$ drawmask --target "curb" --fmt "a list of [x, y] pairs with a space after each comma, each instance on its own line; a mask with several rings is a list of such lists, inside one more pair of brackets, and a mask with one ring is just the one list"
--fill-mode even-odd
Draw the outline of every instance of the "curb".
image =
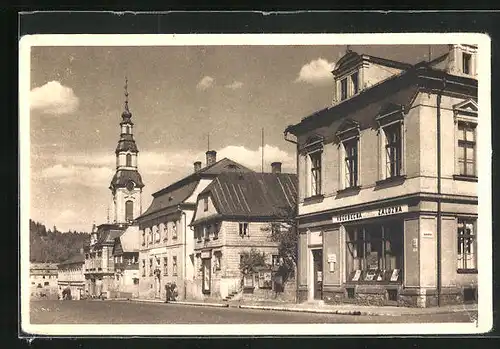
[[198, 306], [213, 307], [228, 308], [229, 306], [229, 304], [217, 303], [206, 303], [198, 302], [178, 301], [169, 301], [169, 302], [165, 304], [176, 304], [183, 305]]
[[279, 311], [292, 312], [315, 313], [327, 314], [348, 315], [358, 315], [356, 316], [363, 315], [388, 315], [386, 314], [382, 314], [366, 312], [357, 311], [341, 310], [315, 309], [309, 308], [301, 308], [303, 309], [295, 308], [282, 307], [264, 306], [240, 305], [239, 304], [239, 308], [244, 309], [266, 310]]

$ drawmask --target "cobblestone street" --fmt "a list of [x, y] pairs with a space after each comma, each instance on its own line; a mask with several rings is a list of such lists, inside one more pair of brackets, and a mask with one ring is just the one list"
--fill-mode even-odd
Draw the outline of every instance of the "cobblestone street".
[[260, 324], [315, 323], [319, 324], [326, 323], [406, 323], [471, 322], [477, 315], [466, 311], [450, 314], [434, 314], [391, 316], [375, 316], [320, 314], [244, 309], [230, 307], [226, 308], [208, 307], [158, 303], [140, 303], [124, 301], [32, 301], [30, 311], [31, 323], [36, 324]]

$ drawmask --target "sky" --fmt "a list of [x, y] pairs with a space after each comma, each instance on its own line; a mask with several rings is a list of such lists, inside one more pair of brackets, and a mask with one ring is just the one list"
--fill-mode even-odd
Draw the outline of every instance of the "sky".
[[[128, 79], [129, 105], [134, 125], [134, 136], [139, 149], [138, 167], [145, 184], [142, 199], [144, 212], [152, 201], [151, 194], [191, 173], [195, 160], [205, 162], [208, 133], [210, 138], [210, 148], [217, 151], [217, 160], [227, 157], [260, 172], [261, 166], [261, 131], [264, 127], [264, 169], [269, 172], [271, 161], [282, 161], [284, 172], [295, 172], [295, 146], [285, 141], [283, 135], [286, 126], [300, 122], [303, 117], [331, 105], [333, 78], [330, 72], [335, 63], [346, 52], [346, 46], [160, 46], [108, 47], [104, 46], [52, 47], [32, 47], [30, 69], [30, 98], [31, 218], [51, 228], [55, 226], [60, 230], [90, 231], [92, 224], [106, 223], [112, 195], [108, 187], [115, 170], [115, 150], [119, 137], [119, 124], [124, 106], [125, 75]], [[429, 46], [351, 46], [353, 51], [410, 63], [428, 59]], [[445, 52], [446, 46], [432, 46], [431, 54], [434, 58]]]

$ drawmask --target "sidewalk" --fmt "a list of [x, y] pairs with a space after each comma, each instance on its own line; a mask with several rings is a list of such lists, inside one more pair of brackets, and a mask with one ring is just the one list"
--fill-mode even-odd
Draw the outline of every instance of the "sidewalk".
[[367, 306], [352, 304], [342, 304], [336, 305], [326, 304], [322, 301], [301, 303], [287, 303], [275, 301], [217, 301], [213, 300], [201, 301], [174, 301], [167, 303], [163, 300], [157, 299], [117, 299], [110, 300], [120, 301], [172, 304], [194, 306], [200, 306], [226, 308], [233, 308], [276, 311], [315, 313], [346, 315], [385, 316], [404, 316], [434, 314], [449, 314], [462, 312], [477, 313], [477, 304], [452, 305], [439, 307], [423, 308], [416, 308], [389, 306]]
[[238, 308], [247, 309], [282, 311], [336, 314], [351, 315], [380, 316], [403, 316], [414, 315], [437, 314], [447, 314], [461, 312], [477, 312], [477, 304], [455, 305], [427, 308], [416, 308], [389, 306], [367, 306], [352, 304], [342, 304], [336, 305], [324, 304], [323, 302], [305, 303], [296, 304], [292, 303], [286, 304], [269, 301], [244, 303]]

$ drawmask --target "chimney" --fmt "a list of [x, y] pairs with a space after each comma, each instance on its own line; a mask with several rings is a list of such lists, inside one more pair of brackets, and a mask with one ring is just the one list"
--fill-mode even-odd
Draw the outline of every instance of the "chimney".
[[201, 169], [201, 165], [202, 165], [201, 161], [198, 161], [194, 162], [194, 172], [199, 172]]
[[206, 152], [206, 166], [209, 166], [215, 163], [216, 161], [216, 151], [212, 150], [210, 150]]
[[280, 162], [275, 162], [271, 163], [272, 174], [273, 173], [281, 173], [281, 167], [282, 163]]

